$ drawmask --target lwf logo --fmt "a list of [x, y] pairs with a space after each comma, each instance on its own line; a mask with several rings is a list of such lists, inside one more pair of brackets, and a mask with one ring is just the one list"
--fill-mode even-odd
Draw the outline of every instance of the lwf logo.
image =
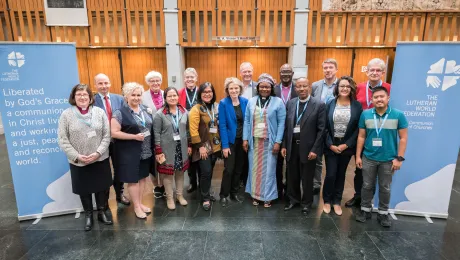
[[456, 65], [456, 60], [450, 60], [446, 62], [446, 58], [442, 58], [437, 62], [431, 65], [428, 74], [426, 81], [427, 87], [439, 88], [441, 86], [441, 90], [444, 91], [453, 86], [457, 84], [457, 80], [460, 79], [460, 65]]
[[25, 59], [24, 55], [19, 52], [16, 52], [14, 51], [9, 54], [8, 55], [8, 62], [10, 66], [17, 67], [22, 67], [25, 63]]

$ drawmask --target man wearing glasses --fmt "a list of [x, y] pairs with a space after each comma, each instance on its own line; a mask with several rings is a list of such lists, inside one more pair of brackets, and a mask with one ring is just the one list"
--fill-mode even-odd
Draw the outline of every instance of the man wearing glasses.
[[[366, 73], [368, 78], [368, 81], [357, 84], [357, 100], [361, 103], [363, 110], [367, 110], [374, 107], [372, 103], [372, 90], [377, 87], [384, 87], [388, 92], [388, 96], [390, 93], [391, 85], [388, 83], [382, 81], [384, 75], [386, 71], [386, 65], [383, 60], [378, 58], [371, 59], [368, 64]], [[345, 206], [348, 207], [356, 206], [359, 207], [361, 202], [361, 190], [363, 182], [362, 169], [356, 168], [355, 172], [354, 183], [355, 194], [353, 198], [346, 202]]]

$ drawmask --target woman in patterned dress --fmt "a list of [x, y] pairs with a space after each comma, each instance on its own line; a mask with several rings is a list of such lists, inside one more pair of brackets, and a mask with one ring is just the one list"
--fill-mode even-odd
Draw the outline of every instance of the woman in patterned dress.
[[189, 203], [183, 198], [184, 176], [184, 172], [189, 168], [189, 154], [191, 154], [191, 150], [188, 139], [188, 111], [178, 103], [178, 93], [176, 88], [172, 87], [168, 87], [164, 92], [165, 105], [159, 109], [155, 116], [154, 121], [155, 150], [157, 165], [157, 171], [161, 174], [166, 193], [167, 208], [171, 210], [175, 210], [175, 203], [173, 195], [173, 183], [175, 179], [176, 195], [176, 199], [183, 207]]
[[325, 137], [325, 146], [324, 150], [326, 165], [326, 175], [323, 188], [323, 197], [324, 203], [323, 212], [330, 213], [332, 204], [336, 215], [342, 215], [341, 203], [345, 180], [345, 175], [347, 167], [351, 158], [355, 154], [358, 132], [358, 124], [360, 116], [362, 112], [362, 107], [356, 99], [356, 85], [353, 79], [348, 76], [342, 76], [338, 82], [338, 86], [334, 90], [335, 99], [328, 103], [326, 107], [326, 115], [327, 117]]
[[257, 87], [257, 96], [250, 99], [246, 108], [243, 132], [243, 150], [248, 151], [249, 167], [248, 179], [245, 191], [253, 197], [253, 205], [259, 205], [259, 201], [263, 201], [266, 208], [271, 207], [271, 201], [278, 198], [276, 178], [276, 166], [278, 153], [280, 149], [283, 137], [286, 113], [285, 107], [281, 99], [275, 96], [274, 88], [275, 83], [272, 77], [265, 73], [259, 76]]

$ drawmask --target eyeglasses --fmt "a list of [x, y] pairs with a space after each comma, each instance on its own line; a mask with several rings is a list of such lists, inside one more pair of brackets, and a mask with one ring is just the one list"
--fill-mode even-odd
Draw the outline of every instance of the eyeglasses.
[[372, 73], [381, 73], [384, 71], [381, 69], [369, 69], [368, 71]]
[[147, 82], [152, 83], [160, 83], [163, 81], [159, 80], [150, 80]]
[[204, 91], [201, 93], [206, 94], [212, 94], [213, 92], [209, 90], [208, 91]]
[[79, 98], [85, 97], [86, 98], [90, 96], [87, 94], [76, 94], [75, 96]]
[[349, 85], [340, 85], [339, 88], [350, 89], [351, 89], [351, 86]]

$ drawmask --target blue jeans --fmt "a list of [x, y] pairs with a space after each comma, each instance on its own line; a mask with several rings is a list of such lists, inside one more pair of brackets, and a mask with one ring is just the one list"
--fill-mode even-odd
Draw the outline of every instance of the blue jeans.
[[362, 159], [363, 184], [361, 194], [361, 208], [363, 211], [370, 212], [372, 211], [372, 201], [376, 184], [376, 180], [378, 177], [379, 193], [379, 207], [378, 205], [379, 214], [388, 214], [389, 202], [390, 204], [391, 186], [393, 173], [392, 169], [392, 161], [382, 162], [371, 160], [363, 156]]

